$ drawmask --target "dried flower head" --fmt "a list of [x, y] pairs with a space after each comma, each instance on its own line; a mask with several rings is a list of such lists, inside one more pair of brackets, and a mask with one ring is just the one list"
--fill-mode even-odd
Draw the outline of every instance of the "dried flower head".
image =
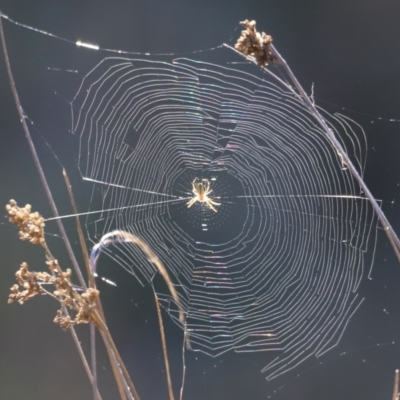
[[270, 44], [272, 43], [272, 36], [267, 35], [263, 32], [261, 33], [257, 32], [256, 27], [256, 21], [251, 21], [247, 20], [240, 22], [246, 29], [241, 32], [241, 35], [235, 45], [235, 49], [239, 50], [241, 52], [246, 56], [250, 56], [254, 57], [258, 65], [263, 66], [263, 67], [274, 62], [275, 58], [270, 48]]
[[[61, 328], [66, 329], [76, 324], [89, 323], [95, 323], [94, 313], [99, 292], [97, 289], [90, 288], [82, 293], [77, 291], [71, 281], [72, 270], [68, 269], [64, 271], [60, 266], [57, 260], [53, 257], [48, 248], [45, 240], [44, 231], [44, 219], [38, 212], [31, 212], [31, 206], [27, 205], [23, 208], [18, 207], [16, 200], [10, 200], [6, 207], [9, 217], [10, 222], [18, 226], [19, 230], [19, 235], [22, 240], [28, 240], [34, 244], [40, 244], [44, 248], [47, 260], [46, 263], [52, 274], [45, 272], [33, 272], [29, 271], [27, 263], [22, 263], [20, 269], [16, 272], [16, 277], [18, 284], [12, 286], [8, 302], [11, 303], [17, 301], [21, 304], [38, 294], [47, 294], [58, 300], [62, 306], [54, 320]], [[52, 284], [54, 288], [52, 292], [47, 289]], [[74, 316], [68, 315], [67, 309], [71, 311]]]
[[10, 200], [6, 207], [9, 217], [9, 221], [14, 224], [19, 228], [19, 235], [22, 240], [28, 240], [34, 244], [39, 244], [43, 245], [44, 241], [44, 218], [37, 212], [31, 213], [31, 206], [28, 204], [22, 208], [18, 207], [16, 200]]
[[[45, 293], [41, 286], [39, 282], [39, 278], [37, 273], [29, 271], [28, 264], [24, 262], [16, 273], [16, 277], [18, 284], [13, 285], [11, 289], [11, 293], [9, 297], [8, 303], [12, 303], [17, 300], [20, 304], [24, 304], [28, 300], [36, 295]], [[24, 289], [20, 292], [20, 288]]]
[[76, 313], [74, 318], [60, 310], [57, 311], [57, 314], [54, 320], [54, 323], [58, 324], [64, 331], [72, 326], [79, 324], [94, 323], [96, 322], [92, 312], [96, 306], [96, 300], [99, 295], [99, 291], [95, 289], [90, 288], [80, 296], [75, 293], [73, 300], [71, 297], [59, 294], [64, 298], [64, 304], [68, 306], [68, 308], [73, 309]]

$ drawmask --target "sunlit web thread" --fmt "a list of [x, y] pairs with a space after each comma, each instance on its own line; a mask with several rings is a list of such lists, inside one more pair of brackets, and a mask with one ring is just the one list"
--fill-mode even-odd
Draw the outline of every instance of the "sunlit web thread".
[[[363, 301], [357, 293], [361, 278], [369, 272], [365, 252], [375, 252], [376, 219], [370, 206], [333, 147], [302, 102], [282, 82], [250, 65], [240, 65], [240, 70], [231, 67], [237, 55], [224, 47], [188, 58], [106, 58], [88, 73], [72, 103], [73, 132], [80, 137], [79, 167], [83, 178], [101, 188], [101, 202], [104, 213], [87, 216], [86, 227], [93, 241], [111, 230], [123, 229], [139, 236], [151, 247], [166, 266], [174, 282], [187, 318], [187, 330], [193, 349], [214, 356], [233, 350], [237, 352], [264, 351], [274, 353], [264, 370], [269, 380], [290, 370], [310, 356], [319, 356], [337, 344], [349, 319]], [[365, 144], [362, 129], [344, 116], [326, 116], [327, 121], [345, 146], [362, 175], [364, 169]], [[156, 270], [133, 245], [121, 244], [118, 250], [108, 248], [108, 254], [143, 283], [154, 278]], [[200, 201], [187, 208], [194, 178], [211, 180], [212, 196], [221, 203], [216, 214]], [[160, 290], [159, 299], [178, 325], [178, 310], [166, 292]], [[136, 209], [131, 205], [147, 205]], [[216, 58], [224, 62], [210, 62]]]

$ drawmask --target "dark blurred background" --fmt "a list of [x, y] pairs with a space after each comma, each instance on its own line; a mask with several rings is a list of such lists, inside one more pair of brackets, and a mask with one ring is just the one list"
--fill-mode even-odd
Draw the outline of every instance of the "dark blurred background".
[[[276, 46], [309, 93], [313, 82], [317, 104], [331, 112], [340, 112], [364, 126], [368, 141], [366, 181], [376, 198], [383, 200], [382, 206], [396, 230], [400, 233], [400, 23], [400, 2], [396, 0], [306, 0], [187, 1], [177, 0], [101, 0], [15, 1], [1, 0], [0, 11], [14, 20], [71, 40], [80, 40], [97, 44], [104, 48], [153, 53], [179, 53], [214, 47], [225, 42], [233, 45], [240, 33], [239, 21], [248, 18], [257, 20], [258, 28], [272, 35]], [[240, 358], [229, 354], [213, 360], [186, 352], [188, 367], [184, 399], [280, 399], [315, 400], [338, 399], [391, 399], [394, 370], [400, 367], [400, 349], [396, 343], [400, 338], [400, 267], [380, 230], [371, 279], [365, 276], [361, 290], [365, 300], [337, 347], [323, 359], [305, 362], [292, 375], [267, 383], [260, 371], [263, 366], [263, 355], [250, 354]], [[52, 321], [57, 306], [48, 298], [36, 298], [23, 306], [6, 304], [9, 289], [14, 283], [14, 274], [21, 262], [26, 261], [37, 271], [45, 262], [40, 249], [18, 240], [16, 229], [5, 221], [0, 226], [0, 398], [5, 400], [34, 399], [91, 399], [91, 389], [69, 334], [61, 331]], [[33, 122], [30, 126], [47, 176], [62, 214], [71, 213], [61, 173], [61, 163], [70, 172], [79, 205], [84, 204], [85, 196], [76, 169], [76, 142], [67, 134], [70, 127], [69, 101], [76, 92], [85, 73], [107, 54], [99, 52], [80, 57], [74, 45], [20, 27], [3, 20], [10, 57], [23, 107]], [[110, 272], [109, 277], [118, 281], [118, 288], [100, 284], [110, 325], [143, 399], [166, 399], [165, 379], [151, 289], [141, 287], [131, 279]], [[13, 197], [21, 204], [30, 203], [47, 217], [50, 211], [27, 145], [12, 96], [4, 62], [0, 56], [0, 207]], [[180, 388], [182, 332], [165, 317], [176, 394]], [[104, 399], [117, 398], [109, 366], [101, 346], [99, 350], [100, 384]], [[54, 224], [48, 224], [49, 242], [60, 260], [68, 260]], [[87, 351], [87, 327], [79, 327]], [[68, 232], [74, 231], [73, 221], [66, 221]], [[66, 69], [77, 69], [78, 73], [68, 73]], [[60, 86], [64, 91], [55, 93]], [[76, 249], [76, 238], [72, 237]]]

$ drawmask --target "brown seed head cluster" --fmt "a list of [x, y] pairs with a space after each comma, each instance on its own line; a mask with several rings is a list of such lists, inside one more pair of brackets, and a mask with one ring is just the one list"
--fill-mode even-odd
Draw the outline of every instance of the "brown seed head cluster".
[[[11, 303], [17, 301], [22, 305], [28, 300], [38, 294], [46, 294], [51, 296], [59, 301], [63, 307], [57, 313], [54, 322], [59, 324], [64, 330], [76, 324], [91, 323], [95, 322], [93, 311], [95, 310], [97, 299], [99, 295], [99, 291], [95, 289], [91, 288], [82, 293], [77, 291], [71, 281], [71, 269], [63, 271], [57, 261], [51, 254], [46, 243], [44, 233], [44, 219], [38, 212], [31, 212], [31, 206], [27, 205], [23, 208], [18, 207], [17, 202], [11, 199], [6, 208], [8, 212], [10, 222], [18, 226], [19, 230], [19, 235], [22, 240], [28, 240], [32, 243], [42, 245], [45, 250], [47, 260], [46, 263], [52, 274], [45, 272], [33, 272], [29, 271], [27, 263], [22, 263], [20, 269], [16, 272], [16, 277], [18, 284], [12, 286], [8, 302]], [[70, 309], [75, 316], [71, 317], [65, 310]], [[51, 284], [56, 289], [51, 292], [48, 288]]]
[[240, 37], [235, 45], [235, 49], [239, 50], [241, 52], [246, 56], [250, 56], [254, 57], [258, 65], [263, 66], [263, 67], [274, 62], [275, 58], [270, 48], [270, 44], [272, 43], [272, 36], [267, 35], [263, 32], [261, 33], [257, 32], [256, 27], [256, 21], [251, 21], [247, 20], [240, 22], [246, 29], [242, 31]]
[[76, 313], [74, 318], [67, 314], [63, 313], [62, 309], [58, 311], [53, 323], [59, 324], [61, 328], [65, 330], [69, 328], [74, 325], [81, 324], [92, 323], [96, 323], [92, 311], [96, 306], [96, 299], [99, 295], [99, 291], [90, 287], [86, 292], [81, 295], [77, 295], [76, 291], [74, 298], [70, 297], [64, 297], [65, 303], [69, 308], [74, 310]]
[[24, 208], [19, 208], [15, 200], [10, 200], [9, 204], [6, 205], [6, 209], [8, 213], [9, 217], [9, 221], [14, 224], [19, 228], [19, 235], [22, 240], [28, 240], [34, 244], [43, 244], [45, 239], [44, 238], [44, 218], [37, 212], [31, 213], [31, 207], [28, 203]]
[[[8, 303], [12, 303], [17, 300], [21, 305], [31, 298], [37, 295], [45, 292], [42, 288], [39, 282], [40, 280], [37, 273], [29, 271], [28, 264], [24, 262], [16, 273], [16, 277], [18, 284], [13, 285], [11, 289], [11, 293], [9, 297]], [[20, 286], [24, 290], [20, 291]], [[49, 277], [51, 276], [47, 274]]]
[[[64, 312], [60, 309], [57, 313], [54, 322], [60, 325], [62, 329], [66, 329], [73, 325], [95, 322], [92, 315], [91, 311], [95, 308], [96, 300], [99, 295], [99, 291], [92, 288], [87, 289], [84, 293], [80, 294], [75, 290], [70, 280], [71, 274], [71, 270], [62, 271], [58, 265], [56, 259], [52, 262], [47, 262], [48, 266], [53, 266], [53, 275], [43, 272], [30, 272], [27, 263], [22, 263], [20, 269], [16, 272], [16, 277], [18, 284], [13, 285], [9, 297], [8, 304], [17, 301], [22, 305], [28, 300], [39, 294], [51, 294], [63, 305], [74, 312], [75, 316], [74, 318]], [[55, 289], [52, 293], [43, 288], [41, 284], [54, 285]], [[54, 268], [55, 263], [59, 268]]]

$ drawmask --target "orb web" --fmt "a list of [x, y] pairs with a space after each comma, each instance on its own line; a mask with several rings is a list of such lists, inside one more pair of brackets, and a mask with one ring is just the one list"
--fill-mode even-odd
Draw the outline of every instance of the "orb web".
[[[361, 278], [371, 269], [365, 252], [374, 253], [376, 220], [371, 208], [330, 142], [317, 125], [299, 97], [277, 76], [251, 65], [237, 63], [241, 58], [228, 48], [223, 47], [188, 57], [106, 57], [86, 75], [72, 103], [72, 131], [80, 139], [79, 166], [82, 177], [93, 185], [104, 212], [87, 216], [86, 229], [94, 242], [112, 229], [123, 229], [141, 237], [154, 251], [166, 266], [179, 294], [181, 305], [186, 315], [186, 329], [192, 349], [216, 357], [226, 352], [267, 352], [266, 365], [263, 371], [269, 380], [294, 368], [310, 356], [320, 356], [338, 343], [349, 319], [363, 301], [357, 292]], [[362, 172], [364, 168], [365, 143], [362, 129], [344, 116], [323, 114]], [[133, 244], [120, 244], [118, 250], [109, 247], [106, 253], [143, 284], [153, 281], [158, 272]], [[195, 179], [209, 181], [211, 190], [209, 197], [220, 204], [216, 212], [198, 200], [188, 209], [187, 202], [193, 198], [192, 183]], [[172, 319], [179, 325], [178, 308], [166, 289], [157, 287], [159, 298]]]

